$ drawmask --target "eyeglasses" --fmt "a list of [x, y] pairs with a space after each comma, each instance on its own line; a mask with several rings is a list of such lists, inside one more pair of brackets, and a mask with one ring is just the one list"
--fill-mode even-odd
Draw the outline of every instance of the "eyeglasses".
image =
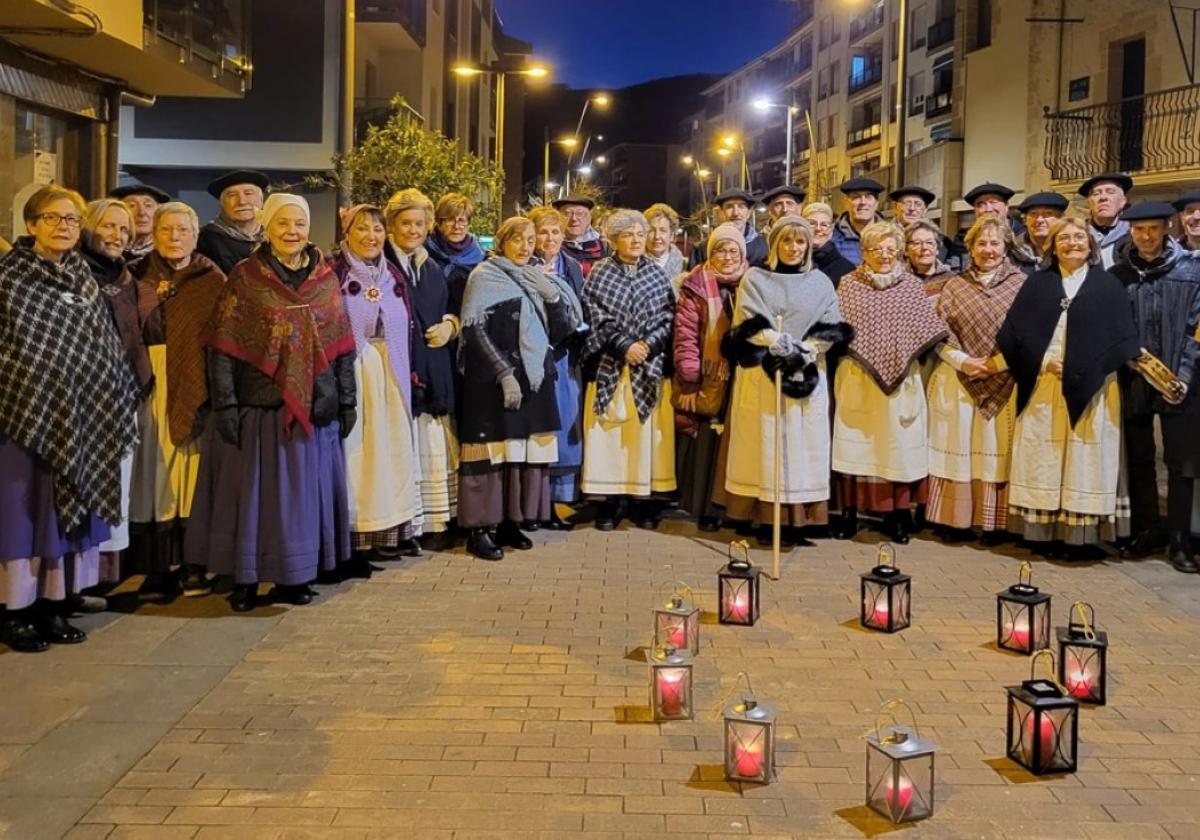
[[51, 212], [39, 214], [37, 218], [47, 223], [50, 227], [54, 228], [64, 223], [70, 228], [77, 228], [80, 226], [82, 219], [80, 215], [67, 215]]
[[831, 221], [827, 222], [810, 221], [811, 227], [816, 230], [829, 230], [833, 228], [833, 224]]
[[1088, 234], [1084, 233], [1069, 234], [1063, 233], [1056, 238], [1056, 242], [1066, 244], [1086, 244], [1090, 238]]
[[713, 251], [713, 255], [717, 257], [738, 258], [741, 256], [741, 252], [735, 247], [729, 248], [718, 248]]
[[873, 248], [866, 249], [867, 253], [877, 256], [889, 256], [893, 257], [898, 254], [898, 250], [893, 247], [875, 247]]
[[441, 224], [453, 227], [465, 227], [469, 226], [470, 220], [466, 217], [461, 216], [451, 219], [442, 219]]

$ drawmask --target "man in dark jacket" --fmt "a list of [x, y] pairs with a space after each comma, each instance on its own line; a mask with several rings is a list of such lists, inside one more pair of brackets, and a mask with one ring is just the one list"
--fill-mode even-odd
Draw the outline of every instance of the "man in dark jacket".
[[[1200, 260], [1167, 236], [1168, 224], [1175, 211], [1172, 205], [1152, 200], [1127, 209], [1120, 219], [1130, 226], [1130, 240], [1118, 248], [1111, 272], [1122, 281], [1129, 297], [1141, 347], [1167, 366], [1182, 385], [1163, 394], [1138, 373], [1128, 369], [1121, 372], [1123, 427], [1132, 509], [1133, 538], [1125, 552], [1133, 557], [1153, 554], [1169, 543], [1171, 563], [1181, 572], [1198, 571], [1190, 544], [1190, 526], [1195, 478], [1200, 476], [1200, 440], [1196, 433], [1200, 420], [1200, 401], [1191, 393], [1200, 348], [1195, 336], [1200, 319]], [[1163, 534], [1157, 489], [1154, 417], [1159, 416], [1168, 471], [1167, 532]]]
[[591, 198], [580, 196], [570, 196], [552, 201], [552, 206], [562, 214], [566, 220], [562, 251], [579, 263], [585, 279], [593, 264], [608, 256], [610, 252], [609, 246], [592, 225], [592, 211], [595, 205]]
[[1115, 250], [1129, 241], [1129, 222], [1122, 217], [1122, 212], [1127, 206], [1127, 194], [1133, 189], [1133, 180], [1126, 174], [1114, 172], [1106, 172], [1091, 177], [1083, 182], [1078, 191], [1079, 196], [1087, 199], [1089, 219], [1089, 231], [1100, 247], [1105, 268], [1111, 268], [1115, 261]]
[[[920, 221], [931, 221], [928, 216], [928, 209], [936, 199], [936, 194], [918, 185], [906, 185], [890, 192], [888, 196], [892, 203], [893, 220], [907, 230], [910, 225]], [[942, 232], [939, 236], [937, 260], [956, 272], [960, 271], [966, 266], [966, 248]]]
[[1195, 251], [1200, 250], [1200, 191], [1190, 191], [1185, 193], [1173, 202], [1173, 207], [1178, 213], [1179, 227], [1181, 231], [1179, 242], [1186, 250]]
[[265, 237], [259, 219], [269, 181], [264, 173], [251, 170], [235, 170], [218, 177], [209, 183], [207, 191], [221, 203], [221, 213], [201, 229], [197, 243], [197, 251], [212, 260], [226, 275], [240, 261], [246, 258]]
[[130, 264], [149, 253], [153, 248], [154, 216], [159, 206], [172, 200], [170, 195], [162, 189], [147, 184], [133, 183], [111, 189], [108, 197], [120, 200], [128, 207], [133, 224], [132, 238], [123, 256], [125, 262]]
[[855, 177], [844, 182], [838, 187], [849, 203], [849, 210], [841, 214], [834, 223], [832, 240], [839, 253], [847, 260], [857, 267], [862, 262], [860, 234], [865, 227], [881, 218], [878, 213], [879, 195], [885, 189], [884, 185], [870, 178], [864, 177]]
[[[723, 191], [716, 196], [713, 203], [717, 211], [717, 224], [728, 222], [733, 224], [743, 232], [746, 242], [747, 259], [750, 266], [764, 266], [768, 250], [766, 238], [759, 234], [754, 224], [754, 208], [757, 202], [751, 194], [744, 190], [734, 188]], [[707, 245], [703, 244], [694, 250], [689, 265], [689, 270], [707, 261]]]
[[1009, 250], [1009, 258], [1028, 276], [1041, 268], [1045, 254], [1050, 247], [1049, 232], [1053, 223], [1063, 216], [1069, 205], [1067, 199], [1057, 192], [1038, 192], [1027, 196], [1017, 208], [1022, 214], [1025, 230], [1021, 233], [1015, 235], [1013, 243]]

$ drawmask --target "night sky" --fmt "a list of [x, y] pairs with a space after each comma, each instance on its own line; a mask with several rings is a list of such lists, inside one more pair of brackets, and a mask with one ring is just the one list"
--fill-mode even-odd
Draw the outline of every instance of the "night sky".
[[616, 88], [660, 77], [699, 72], [725, 74], [787, 37], [796, 10], [790, 0], [568, 0], [496, 0], [506, 33], [533, 43], [535, 57], [548, 63], [554, 69], [553, 80], [580, 88]]

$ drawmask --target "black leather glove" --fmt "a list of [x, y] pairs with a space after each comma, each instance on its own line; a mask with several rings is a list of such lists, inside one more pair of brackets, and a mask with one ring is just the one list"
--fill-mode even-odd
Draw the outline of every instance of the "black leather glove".
[[357, 414], [356, 409], [347, 407], [340, 409], [339, 414], [340, 435], [342, 439], [345, 439], [353, 429], [357, 420]]
[[240, 418], [238, 406], [231, 406], [214, 411], [214, 421], [217, 432], [225, 442], [236, 448], [240, 448]]

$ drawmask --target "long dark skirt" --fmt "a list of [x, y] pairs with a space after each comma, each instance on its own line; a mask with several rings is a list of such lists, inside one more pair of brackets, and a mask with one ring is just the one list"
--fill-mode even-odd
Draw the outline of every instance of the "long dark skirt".
[[548, 466], [523, 463], [497, 464], [477, 461], [461, 464], [458, 522], [462, 528], [494, 527], [504, 521], [519, 523], [526, 520], [538, 522], [549, 520], [551, 512], [550, 471]]
[[49, 464], [0, 435], [0, 604], [11, 610], [27, 607], [39, 598], [58, 600], [97, 583], [99, 574], [99, 545], [110, 537], [110, 527], [98, 517], [92, 516], [82, 526], [69, 533], [61, 529], [54, 501], [54, 476]]
[[350, 534], [344, 457], [337, 423], [315, 428], [310, 438], [297, 426], [289, 437], [282, 432], [283, 410], [245, 408], [241, 409], [241, 447], [233, 447], [219, 436], [210, 422], [200, 442], [202, 455], [194, 505], [185, 538], [184, 555], [188, 562], [207, 566], [212, 573], [232, 576], [236, 584], [247, 584], [268, 581], [287, 586], [312, 582], [322, 570], [330, 571], [350, 558]]
[[721, 510], [712, 501], [714, 484], [718, 479], [723, 486], [725, 475], [717, 475], [718, 452], [722, 438], [714, 431], [710, 422], [706, 420], [701, 422], [696, 437], [682, 432], [676, 435], [676, 470], [679, 492], [679, 507], [695, 517], [720, 517]]

